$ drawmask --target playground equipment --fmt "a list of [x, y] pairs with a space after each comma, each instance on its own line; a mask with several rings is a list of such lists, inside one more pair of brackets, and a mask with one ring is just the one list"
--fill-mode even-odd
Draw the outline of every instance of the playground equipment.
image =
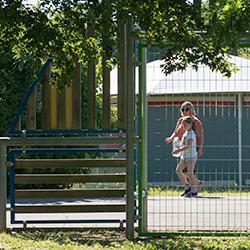
[[[119, 48], [118, 93], [118, 128], [110, 129], [110, 115], [106, 116], [107, 120], [102, 122], [102, 128], [96, 130], [95, 101], [95, 73], [94, 62], [90, 61], [88, 67], [88, 88], [89, 92], [88, 99], [88, 128], [81, 128], [80, 108], [79, 64], [76, 70], [74, 80], [60, 92], [48, 85], [50, 60], [47, 61], [39, 73], [36, 81], [32, 83], [21, 104], [10, 130], [9, 137], [0, 139], [0, 230], [6, 230], [6, 161], [10, 162], [11, 178], [11, 222], [29, 224], [42, 222], [34, 220], [21, 221], [15, 216], [24, 213], [54, 213], [69, 212], [74, 213], [83, 212], [90, 213], [121, 212], [126, 211], [126, 236], [131, 240], [134, 236], [134, 224], [137, 218], [139, 225], [139, 235], [162, 235], [176, 232], [172, 224], [166, 224], [163, 232], [159, 226], [162, 222], [171, 220], [180, 208], [184, 208], [180, 213], [186, 217], [186, 205], [180, 202], [177, 196], [170, 195], [170, 199], [164, 199], [165, 210], [161, 210], [161, 195], [155, 196], [149, 194], [148, 173], [148, 99], [146, 88], [147, 48], [154, 47], [158, 48], [164, 46], [154, 43], [149, 45], [144, 41], [140, 41], [138, 49], [139, 61], [135, 64], [134, 59], [134, 41], [138, 38], [132, 32], [132, 20], [129, 16], [125, 26], [123, 22], [119, 23], [120, 36], [122, 41]], [[98, 204], [90, 205], [85, 204], [49, 205], [32, 204], [26, 205], [16, 204], [16, 198], [92, 198], [107, 197], [122, 198], [125, 193], [126, 199], [123, 203]], [[19, 189], [17, 185], [25, 183], [34, 184], [82, 183], [83, 182], [105, 182], [126, 183], [125, 188], [115, 189], [74, 190], [46, 189]], [[58, 174], [16, 174], [16, 169], [41, 168], [56, 168], [69, 167], [69, 163], [78, 168], [110, 168], [115, 167], [127, 170], [116, 174], [110, 172], [106, 173], [97, 173], [70, 175], [64, 173]], [[115, 152], [124, 156], [119, 158], [79, 159], [65, 159], [33, 158], [25, 160], [18, 157], [21, 153], [34, 154], [49, 154], [55, 152], [60, 155], [66, 152], [77, 153], [96, 152], [105, 154]], [[43, 127], [38, 130], [35, 122], [36, 114], [35, 101], [36, 97], [35, 86], [41, 81], [45, 95], [43, 95], [42, 121]], [[138, 120], [138, 138], [135, 134], [135, 88], [134, 65], [138, 65], [139, 69]], [[105, 112], [110, 113], [108, 69], [104, 68], [105, 81], [104, 108]], [[119, 220], [67, 220], [73, 223], [119, 223]], [[22, 117], [27, 120], [25, 127], [19, 122], [25, 107], [27, 107], [27, 115]], [[136, 190], [135, 169], [137, 162], [139, 166], [138, 171], [138, 190]], [[178, 233], [185, 233], [190, 229], [185, 228], [186, 223], [183, 227], [177, 227]], [[156, 222], [154, 230], [150, 232], [149, 223]], [[198, 233], [205, 231], [214, 232], [211, 228], [201, 228]], [[138, 203], [135, 203], [134, 191], [138, 191]], [[65, 220], [53, 220], [49, 222], [58, 223], [65, 223]], [[201, 222], [210, 211], [206, 210], [202, 215]], [[200, 9], [200, 1], [194, 1], [196, 7]], [[138, 162], [136, 156], [136, 146], [138, 146]], [[179, 102], [173, 102], [174, 107], [179, 106]], [[90, 30], [89, 34], [93, 36], [94, 32]], [[167, 211], [169, 204], [172, 211]], [[238, 147], [239, 154], [243, 148]], [[77, 101], [76, 114], [74, 107]], [[172, 203], [175, 198], [177, 200], [176, 204]], [[109, 147], [99, 147], [105, 144]], [[209, 202], [205, 205], [209, 208]], [[167, 217], [170, 213], [171, 218]]]
[[[8, 136], [0, 139], [1, 158], [0, 163], [0, 195], [1, 199], [0, 216], [0, 230], [6, 230], [7, 179], [6, 170], [10, 165], [10, 203], [11, 223], [21, 223], [26, 227], [31, 224], [51, 223], [55, 224], [76, 223], [90, 223], [95, 224], [102, 223], [113, 223], [122, 224], [121, 219], [113, 217], [104, 219], [95, 215], [95, 219], [88, 219], [89, 216], [78, 219], [57, 219], [53, 218], [30, 219], [29, 214], [40, 213], [52, 214], [71, 213], [96, 213], [101, 215], [108, 213], [126, 212], [126, 229], [128, 238], [132, 238], [134, 233], [134, 217], [135, 213], [134, 192], [134, 146], [136, 142], [134, 135], [134, 90], [133, 67], [133, 40], [131, 36], [132, 26], [132, 19], [126, 23], [120, 22], [120, 28], [121, 36], [123, 40], [119, 53], [120, 60], [119, 67], [119, 78], [118, 127], [112, 130], [110, 126], [110, 114], [109, 71], [108, 67], [103, 68], [105, 91], [103, 98], [103, 110], [105, 114], [102, 123], [102, 128], [97, 129], [96, 125], [95, 104], [96, 98], [95, 75], [95, 63], [91, 60], [88, 65], [88, 128], [81, 128], [81, 106], [80, 65], [78, 64], [72, 82], [61, 90], [49, 85], [51, 59], [47, 60], [25, 94], [11, 125]], [[74, 184], [96, 183], [98, 187], [105, 183], [119, 184], [112, 188], [58, 189], [35, 188], [40, 184]], [[72, 174], [61, 173], [57, 174], [45, 173], [48, 168], [58, 169], [69, 168], [100, 169], [94, 173]], [[63, 204], [40, 202], [50, 199], [64, 198], [71, 199], [83, 199], [87, 202], [74, 204], [70, 202]], [[71, 158], [61, 159], [60, 155], [66, 154], [76, 154], [97, 153], [102, 155], [95, 159], [87, 158]], [[15, 173], [27, 169], [41, 169], [43, 173], [29, 174]], [[35, 202], [26, 204], [17, 202], [21, 199], [35, 199]], [[38, 128], [36, 120], [40, 116], [42, 127]], [[42, 108], [37, 106], [37, 98], [41, 98]], [[99, 202], [89, 203], [90, 199], [96, 200], [99, 198], [103, 199]], [[18, 188], [23, 184], [31, 186], [33, 188]], [[56, 153], [59, 157], [51, 159], [50, 155]], [[20, 158], [19, 155], [30, 155], [27, 159]], [[19, 214], [27, 215], [26, 219], [20, 219]], [[43, 91], [38, 91], [39, 86]], [[127, 58], [126, 63], [123, 58]], [[118, 156], [114, 157], [115, 152]]]

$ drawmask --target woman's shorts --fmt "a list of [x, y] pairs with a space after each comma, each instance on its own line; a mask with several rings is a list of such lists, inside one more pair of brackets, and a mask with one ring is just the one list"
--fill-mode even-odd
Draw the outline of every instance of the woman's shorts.
[[184, 159], [182, 158], [180, 159], [188, 163], [192, 163], [197, 161], [197, 157], [192, 157], [194, 158], [186, 158]]

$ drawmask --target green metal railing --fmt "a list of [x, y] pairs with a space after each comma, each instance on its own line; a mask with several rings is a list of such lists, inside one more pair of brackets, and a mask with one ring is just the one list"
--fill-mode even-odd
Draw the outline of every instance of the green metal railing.
[[[217, 169], [212, 171], [204, 169], [197, 173], [203, 176], [209, 181], [214, 175], [219, 184], [220, 178], [224, 178], [228, 185], [215, 187], [211, 183], [200, 190], [202, 195], [208, 200], [196, 198], [198, 200], [187, 199], [178, 197], [182, 189], [174, 184], [164, 187], [161, 183], [151, 185], [148, 181], [148, 142], [148, 125], [148, 105], [146, 85], [147, 80], [146, 77], [147, 52], [148, 48], [164, 48], [171, 47], [171, 43], [162, 44], [156, 43], [147, 44], [147, 42], [141, 41], [138, 47], [139, 82], [138, 105], [138, 134], [139, 138], [138, 145], [138, 224], [138, 231], [140, 236], [178, 236], [182, 235], [189, 236], [209, 236], [213, 235], [220, 236], [232, 236], [249, 235], [249, 227], [244, 224], [244, 220], [248, 220], [249, 213], [247, 211], [250, 200], [250, 188], [239, 181], [249, 175], [249, 171], [241, 171], [240, 175], [236, 170], [224, 170]], [[241, 41], [240, 47], [245, 48], [250, 48], [249, 40], [245, 39]], [[227, 160], [219, 159], [201, 159], [201, 162], [222, 162]], [[239, 216], [240, 223], [224, 219], [225, 215], [228, 219], [230, 216], [236, 221]], [[195, 209], [196, 205], [202, 210], [193, 212], [184, 208], [188, 208]], [[202, 219], [202, 222], [196, 221], [199, 226], [195, 225], [195, 218], [192, 222], [192, 216]], [[165, 171], [164, 174], [173, 176], [177, 173]], [[174, 225], [180, 219], [186, 220], [186, 223], [181, 223]], [[173, 221], [172, 225], [164, 220], [169, 220], [170, 217]], [[226, 145], [214, 145], [223, 149]], [[220, 226], [219, 221], [227, 224]], [[212, 226], [212, 220], [216, 220], [214, 226]], [[232, 209], [236, 209], [231, 212], [225, 208]], [[230, 185], [232, 180], [236, 185]], [[244, 158], [242, 162], [248, 161]], [[206, 146], [212, 148], [213, 145]], [[237, 153], [242, 154], [242, 150]], [[162, 171], [157, 174], [162, 175]], [[236, 147], [233, 144], [231, 148]], [[225, 204], [229, 204], [227, 208]], [[234, 162], [234, 159], [229, 162]], [[206, 202], [208, 207], [206, 208]]]

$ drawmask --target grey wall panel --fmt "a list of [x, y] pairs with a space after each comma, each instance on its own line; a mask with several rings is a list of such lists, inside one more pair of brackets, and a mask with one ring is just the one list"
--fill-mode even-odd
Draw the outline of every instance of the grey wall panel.
[[[235, 111], [235, 107], [204, 107], [201, 106], [197, 107], [199, 117], [203, 122], [205, 134], [204, 149], [203, 159], [198, 162], [197, 167], [200, 176], [206, 179], [215, 181], [220, 179], [226, 181], [229, 177], [234, 181], [238, 175], [237, 171], [238, 167], [238, 125], [237, 114]], [[168, 182], [172, 180], [176, 181], [178, 180], [175, 173], [176, 163], [176, 159], [171, 156], [172, 145], [167, 145], [163, 143], [165, 137], [173, 132], [176, 122], [178, 119], [179, 107], [175, 106], [162, 106], [158, 107], [148, 107], [148, 177], [149, 182]], [[243, 121], [243, 133], [245, 133], [247, 123]], [[250, 145], [250, 140], [246, 139], [244, 135], [244, 142]], [[243, 155], [246, 159], [248, 153], [243, 150]], [[246, 168], [247, 164], [243, 163], [243, 168]], [[250, 154], [250, 147], [248, 151]]]

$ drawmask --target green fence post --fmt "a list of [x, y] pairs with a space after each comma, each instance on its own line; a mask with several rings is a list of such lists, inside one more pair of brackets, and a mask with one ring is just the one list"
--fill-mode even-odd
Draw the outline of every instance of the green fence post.
[[3, 143], [1, 143], [0, 146], [0, 231], [5, 231], [6, 229], [6, 210], [7, 192], [7, 183], [6, 164], [6, 145]]
[[140, 44], [139, 49], [139, 89], [138, 104], [139, 102], [138, 110], [139, 116], [138, 114], [139, 134], [139, 147], [138, 145], [139, 153], [139, 170], [138, 172], [139, 186], [139, 233], [147, 232], [148, 223], [147, 222], [147, 191], [148, 193], [147, 186], [147, 101], [146, 78], [146, 49], [144, 45]]
[[126, 52], [127, 56], [126, 67], [126, 106], [127, 104], [126, 113], [126, 126], [127, 130], [126, 153], [127, 164], [126, 169], [126, 235], [127, 239], [132, 240], [134, 239], [134, 179], [134, 101], [135, 90], [134, 83], [134, 66], [133, 39], [131, 35], [133, 27], [133, 22], [132, 17], [133, 16], [129, 15], [126, 25]]

